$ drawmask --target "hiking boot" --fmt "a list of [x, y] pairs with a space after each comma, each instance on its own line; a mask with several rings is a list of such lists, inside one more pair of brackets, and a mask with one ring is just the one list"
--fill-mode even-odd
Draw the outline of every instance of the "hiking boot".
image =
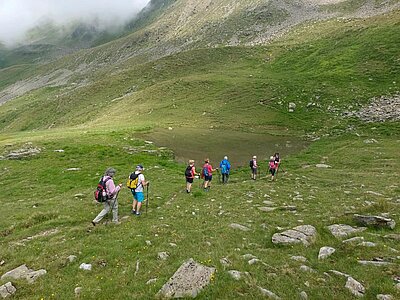
[[136, 210], [134, 210], [132, 209], [131, 213], [134, 214], [136, 214]]
[[93, 221], [91, 222], [94, 227], [96, 226], [96, 223]]
[[136, 216], [140, 216], [142, 214], [140, 212], [136, 212], [135, 214]]

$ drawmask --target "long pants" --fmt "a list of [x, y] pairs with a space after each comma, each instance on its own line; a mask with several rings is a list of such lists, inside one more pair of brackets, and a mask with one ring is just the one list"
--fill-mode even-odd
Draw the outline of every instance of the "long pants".
[[230, 174], [226, 174], [222, 173], [222, 183], [224, 184], [228, 183], [229, 175]]
[[103, 204], [104, 208], [103, 209], [96, 217], [93, 221], [95, 223], [99, 223], [103, 218], [103, 217], [107, 215], [111, 208], [112, 208], [113, 217], [112, 221], [114, 222], [118, 222], [118, 200], [116, 199], [110, 199], [112, 200], [105, 201]]

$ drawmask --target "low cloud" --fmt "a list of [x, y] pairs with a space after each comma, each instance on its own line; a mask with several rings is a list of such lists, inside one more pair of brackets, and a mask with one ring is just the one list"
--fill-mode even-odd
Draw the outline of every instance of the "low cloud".
[[21, 41], [27, 31], [44, 20], [51, 20], [58, 24], [65, 24], [69, 22], [79, 20], [88, 23], [96, 22], [97, 26], [112, 27], [122, 25], [137, 14], [141, 9], [145, 7], [150, 0], [34, 0], [0, 0], [0, 41], [9, 46]]

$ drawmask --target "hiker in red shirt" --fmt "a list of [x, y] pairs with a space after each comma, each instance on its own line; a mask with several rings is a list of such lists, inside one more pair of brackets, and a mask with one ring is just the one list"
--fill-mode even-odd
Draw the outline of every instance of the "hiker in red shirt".
[[202, 170], [202, 177], [204, 178], [204, 182], [203, 187], [204, 187], [204, 191], [209, 191], [211, 185], [212, 177], [212, 172], [216, 171], [218, 169], [213, 169], [210, 163], [209, 162], [209, 158], [205, 159], [205, 163]]
[[273, 156], [270, 157], [269, 166], [269, 171], [271, 175], [271, 181], [273, 181], [275, 176], [276, 170], [277, 172], [278, 165], [275, 160], [275, 157]]

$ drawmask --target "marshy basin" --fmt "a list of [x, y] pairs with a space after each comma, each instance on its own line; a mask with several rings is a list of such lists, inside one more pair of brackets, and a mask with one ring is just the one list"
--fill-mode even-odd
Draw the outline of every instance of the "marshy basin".
[[203, 164], [205, 158], [209, 158], [213, 167], [217, 167], [226, 154], [233, 167], [247, 166], [249, 161], [256, 154], [258, 161], [265, 161], [276, 152], [279, 152], [282, 158], [289, 154], [297, 153], [306, 148], [311, 143], [298, 137], [253, 133], [220, 129], [180, 128], [167, 129], [159, 128], [147, 133], [143, 133], [136, 135], [140, 138], [152, 142], [159, 147], [166, 147], [173, 151], [176, 162], [185, 163], [190, 159], [194, 159], [198, 167]]

